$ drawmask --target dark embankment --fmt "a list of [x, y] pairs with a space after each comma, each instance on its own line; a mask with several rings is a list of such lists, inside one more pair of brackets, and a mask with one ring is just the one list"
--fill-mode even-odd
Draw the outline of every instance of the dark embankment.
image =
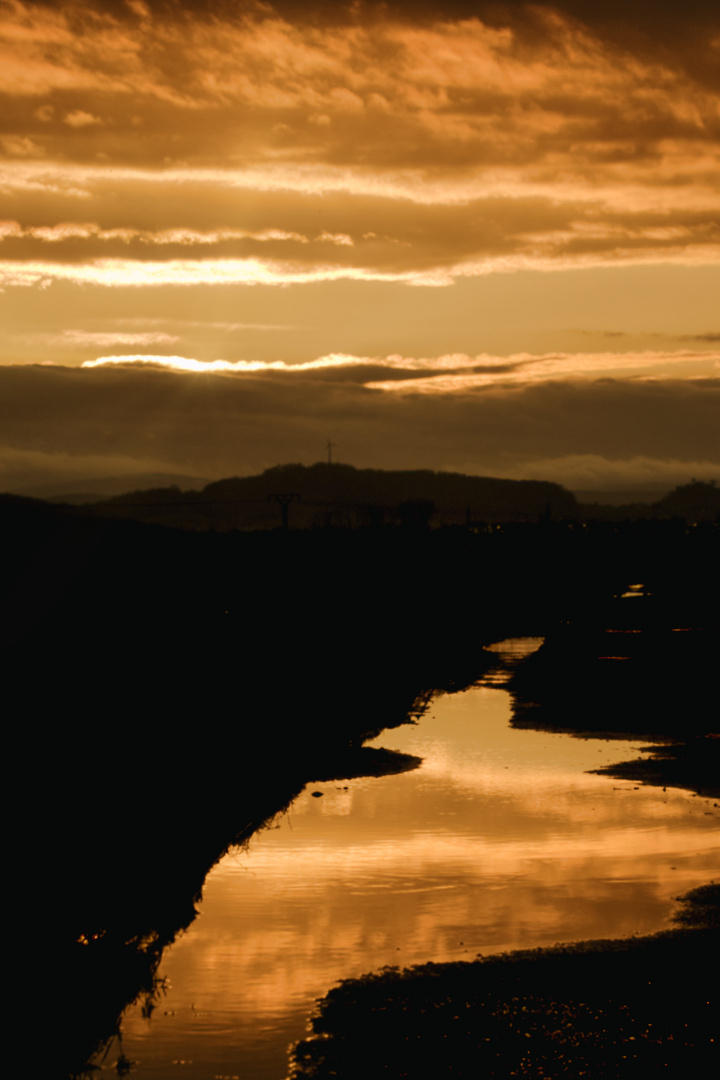
[[326, 995], [313, 1022], [314, 1037], [295, 1047], [292, 1080], [321, 1080], [334, 1076], [355, 1080], [369, 1076], [422, 1077], [586, 1077], [592, 1080], [662, 1075], [680, 1080], [714, 1074], [720, 1061], [717, 1025], [718, 1005], [717, 963], [720, 958], [720, 886], [713, 885], [689, 893], [679, 920], [684, 928], [626, 941], [600, 941], [490, 957], [470, 962], [385, 970], [358, 980], [348, 980]]
[[514, 694], [512, 726], [562, 732], [581, 737], [636, 738], [642, 757], [598, 771], [614, 777], [665, 786], [682, 787], [713, 798], [720, 798], [720, 732], [715, 684], [720, 635], [716, 630], [691, 627], [629, 633], [615, 629], [584, 631], [571, 624], [552, 631], [542, 648], [515, 672], [510, 683]]
[[[78, 511], [7, 497], [0, 504], [7, 571], [0, 588], [0, 643], [6, 688], [6, 752], [14, 777], [12, 880], [20, 911], [23, 962], [43, 988], [42, 1037], [32, 1052], [33, 1068], [49, 1077], [74, 1073], [112, 1033], [123, 1006], [143, 992], [150, 994], [161, 950], [191, 918], [207, 872], [229, 845], [247, 838], [309, 781], [365, 770], [355, 751], [367, 736], [403, 722], [433, 688], [455, 689], [474, 681], [494, 660], [481, 645], [510, 635], [545, 634], [583, 606], [590, 612], [648, 569], [658, 594], [684, 596], [679, 565], [712, 579], [718, 532], [670, 523], [641, 535], [612, 526], [583, 529], [548, 522], [507, 525], [488, 533], [452, 528], [428, 531], [415, 519], [395, 528], [254, 533], [198, 533], [95, 518]], [[693, 626], [708, 605], [706, 588], [692, 611]], [[696, 671], [689, 690], [700, 691], [703, 675]]]
[[8, 756], [19, 782], [14, 807], [14, 884], [22, 896], [23, 962], [43, 986], [42, 1036], [32, 1054], [47, 1077], [75, 1073], [115, 1030], [121, 1009], [140, 993], [150, 993], [162, 948], [194, 917], [194, 905], [209, 869], [229, 845], [246, 838], [311, 780], [377, 771], [381, 763], [357, 751], [365, 736], [403, 722], [431, 687], [467, 684], [489, 663], [478, 644], [491, 623], [478, 607], [476, 625], [453, 624], [452, 605], [439, 585], [446, 561], [433, 555], [424, 533], [389, 534], [378, 544], [356, 533], [205, 535], [86, 518], [26, 501], [6, 500], [2, 524], [10, 574], [3, 583], [2, 654], [8, 702]]
[[678, 522], [644, 523], [631, 527], [626, 524], [608, 536], [613, 543], [626, 536], [627, 584], [594, 603], [568, 603], [564, 617], [549, 628], [543, 646], [513, 674], [513, 726], [612, 737], [632, 737], [646, 742], [641, 759], [612, 768], [611, 774], [650, 783], [683, 787], [720, 798], [720, 718], [717, 705], [716, 669], [720, 646], [720, 554], [717, 526], [682, 527]]

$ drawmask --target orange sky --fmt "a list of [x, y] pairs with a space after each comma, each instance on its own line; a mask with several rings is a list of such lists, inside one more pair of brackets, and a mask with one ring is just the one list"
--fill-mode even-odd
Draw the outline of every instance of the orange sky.
[[[720, 15], [714, 2], [666, 3], [566, 0], [558, 4], [431, 2], [372, 4], [69, 2], [4, 1], [0, 13], [0, 391], [11, 419], [0, 439], [0, 489], [94, 475], [175, 472], [207, 478], [322, 457], [326, 437], [336, 442], [340, 459], [359, 466], [419, 467], [555, 479], [574, 487], [677, 483], [720, 475], [720, 272]], [[71, 381], [47, 369], [78, 368]]]

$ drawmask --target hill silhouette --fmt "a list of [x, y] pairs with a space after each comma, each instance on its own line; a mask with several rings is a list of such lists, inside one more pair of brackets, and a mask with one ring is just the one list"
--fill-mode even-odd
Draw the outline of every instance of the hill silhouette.
[[97, 508], [118, 516], [188, 528], [205, 529], [268, 529], [281, 525], [282, 517], [277, 495], [293, 496], [288, 518], [293, 528], [315, 528], [327, 526], [359, 528], [387, 525], [444, 525], [465, 523], [467, 519], [485, 523], [537, 521], [540, 517], [565, 518], [577, 516], [578, 505], [574, 496], [558, 484], [542, 481], [518, 481], [427, 470], [395, 471], [356, 468], [350, 465], [319, 463], [309, 466], [289, 464], [275, 466], [256, 476], [228, 478], [210, 483], [198, 492], [182, 492], [177, 488], [158, 488], [133, 492], [96, 504]]
[[[646, 519], [679, 519], [691, 524], [720, 521], [720, 492], [714, 480], [707, 482], [694, 479], [687, 484], [680, 485], [653, 501], [646, 499], [639, 501], [613, 501], [609, 498], [604, 501], [588, 498], [592, 493], [574, 493], [579, 497], [582, 520], [637, 522]], [[621, 499], [621, 493], [614, 493], [615, 499]]]
[[704, 482], [693, 479], [689, 484], [677, 487], [658, 502], [654, 504], [653, 509], [662, 517], [673, 516], [697, 522], [718, 520], [720, 516], [720, 490], [713, 481], [709, 482]]

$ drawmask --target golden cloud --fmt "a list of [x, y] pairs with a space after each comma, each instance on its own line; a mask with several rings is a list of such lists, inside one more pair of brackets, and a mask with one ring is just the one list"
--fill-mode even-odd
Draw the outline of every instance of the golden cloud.
[[[506, 386], [564, 379], [595, 378], [600, 374], [655, 378], [659, 368], [672, 367], [676, 369], [676, 377], [681, 377], [683, 366], [692, 366], [691, 377], [696, 378], [698, 369], [711, 376], [720, 358], [720, 351], [679, 350], [671, 351], [647, 350], [643, 352], [568, 353], [562, 352], [539, 355], [520, 353], [507, 356], [452, 354], [421, 358], [392, 355], [381, 357], [363, 357], [346, 354], [332, 354], [304, 363], [217, 360], [208, 362], [186, 357], [150, 353], [110, 355], [82, 362], [82, 368], [123, 367], [153, 367], [172, 371], [237, 375], [282, 375], [290, 379], [301, 380], [309, 375], [321, 375], [329, 381], [339, 378], [346, 382], [346, 373], [352, 372], [352, 380], [372, 390], [417, 394], [463, 393], [496, 385]], [[122, 335], [118, 334], [114, 338], [121, 344]], [[133, 341], [142, 335], [128, 335]]]
[[63, 119], [64, 123], [73, 128], [81, 128], [101, 124], [101, 120], [97, 117], [83, 110], [79, 109], [66, 114]]
[[73, 262], [31, 260], [0, 260], [0, 287], [45, 287], [54, 281], [117, 288], [225, 286], [281, 286], [343, 281], [399, 283], [422, 287], [447, 287], [459, 278], [518, 271], [557, 271], [619, 264], [627, 266], [661, 262], [667, 265], [692, 266], [715, 265], [720, 257], [720, 243], [688, 245], [659, 245], [651, 248], [627, 244], [614, 246], [609, 250], [571, 252], [556, 254], [551, 250], [523, 251], [485, 256], [444, 265], [403, 269], [372, 265], [251, 258], [209, 258], [203, 259], [169, 258], [164, 260], [104, 258]]
[[[648, 264], [715, 265], [720, 257], [720, 161], [713, 191], [701, 173], [688, 183], [675, 172], [675, 182], [664, 185], [660, 168], [655, 188], [645, 189], [629, 176], [612, 185], [598, 177], [593, 188], [577, 181], [537, 181], [531, 171], [483, 179], [444, 177], [424, 179], [417, 173], [385, 174], [368, 170], [275, 167], [264, 170], [143, 170], [8, 161], [0, 170], [5, 212], [13, 217], [0, 225], [0, 279], [5, 286], [61, 280], [97, 285], [284, 284], [345, 280], [403, 282], [422, 285], [447, 285], [460, 278], [499, 272]], [[187, 258], [191, 248], [203, 248], [203, 259]]]
[[[51, 8], [10, 0], [0, 32], [0, 89], [10, 100], [46, 96], [73, 104], [63, 117], [76, 117], [81, 141], [64, 136], [62, 158], [88, 160], [85, 126], [96, 123], [86, 101], [101, 102], [114, 127], [106, 146], [116, 164], [187, 160], [196, 165], [276, 164], [281, 159], [384, 169], [411, 166], [433, 174], [439, 165], [444, 172], [545, 164], [556, 174], [583, 175], [588, 167], [633, 164], [633, 170], [649, 184], [666, 139], [715, 144], [719, 117], [717, 93], [666, 56], [649, 59], [560, 14], [536, 9], [532, 34], [518, 30], [511, 10], [502, 28], [474, 18], [439, 17], [415, 26], [389, 12], [384, 18], [334, 25], [285, 19], [264, 6], [209, 17], [178, 7], [176, 19], [156, 14], [138, 21], [119, 19], [99, 4], [70, 4]], [[60, 124], [47, 114], [32, 130], [52, 157]], [[92, 25], [92, 33], [77, 33], [81, 24]]]
[[109, 331], [65, 330], [61, 336], [62, 340], [67, 343], [80, 346], [101, 347], [124, 345], [144, 346], [173, 344], [178, 340], [177, 336], [158, 331], [135, 332]]

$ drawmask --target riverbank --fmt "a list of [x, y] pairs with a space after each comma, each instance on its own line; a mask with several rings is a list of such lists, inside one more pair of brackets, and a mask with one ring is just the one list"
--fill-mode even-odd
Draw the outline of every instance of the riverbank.
[[290, 1075], [293, 1080], [358, 1079], [380, 1074], [390, 1077], [535, 1077], [539, 1078], [578, 1077], [601, 1080], [659, 1074], [676, 1079], [711, 1074], [719, 1062], [717, 962], [720, 957], [720, 885], [707, 885], [686, 895], [676, 918], [679, 928], [642, 938], [589, 942], [494, 956], [463, 963], [429, 964], [404, 970], [391, 969], [342, 983], [326, 996], [312, 1022], [313, 1036], [295, 1047]]
[[603, 775], [656, 786], [681, 788], [715, 800], [720, 799], [720, 736], [714, 700], [716, 696], [716, 660], [720, 646], [717, 609], [700, 626], [686, 625], [676, 602], [664, 604], [653, 596], [630, 593], [626, 598], [614, 597], [594, 611], [592, 623], [585, 618], [569, 619], [551, 629], [540, 649], [513, 672], [509, 685], [513, 698], [512, 727], [566, 734], [574, 738], [637, 739], [640, 758], [599, 770]]

